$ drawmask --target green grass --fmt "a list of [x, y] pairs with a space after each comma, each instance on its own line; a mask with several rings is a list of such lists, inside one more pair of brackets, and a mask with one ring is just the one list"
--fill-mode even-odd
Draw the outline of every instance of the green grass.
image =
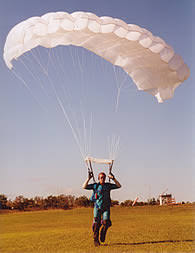
[[53, 210], [45, 211], [23, 212], [5, 213], [0, 215], [0, 252], [21, 253], [25, 253], [32, 252], [37, 253], [48, 252], [52, 253], [71, 252], [193, 252], [193, 244], [195, 239], [193, 231], [195, 228], [194, 224], [195, 208], [190, 206], [185, 206], [161, 207], [157, 206], [151, 207], [141, 207], [127, 208], [115, 207], [111, 209], [111, 217], [113, 225], [109, 230], [106, 239], [106, 243], [98, 248], [94, 248], [93, 243], [91, 226], [92, 220], [93, 209], [89, 208], [81, 208], [70, 210]]

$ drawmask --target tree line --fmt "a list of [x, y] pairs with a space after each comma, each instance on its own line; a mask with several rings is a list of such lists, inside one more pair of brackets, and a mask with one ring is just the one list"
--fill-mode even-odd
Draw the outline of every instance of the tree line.
[[64, 195], [62, 194], [58, 196], [54, 196], [52, 195], [45, 197], [46, 198], [37, 196], [33, 198], [27, 198], [21, 195], [16, 197], [14, 200], [7, 199], [7, 198], [4, 194], [0, 194], [0, 209], [18, 210], [22, 211], [27, 210], [36, 210], [57, 209], [71, 209], [75, 207], [87, 207], [91, 206], [91, 203], [89, 199], [85, 196], [76, 197], [71, 195]]
[[[86, 196], [82, 196], [76, 197], [72, 195], [66, 195], [62, 194], [58, 196], [54, 196], [52, 195], [45, 197], [46, 198], [37, 196], [33, 198], [27, 198], [23, 196], [22, 195], [18, 196], [13, 200], [8, 199], [5, 194], [0, 194], [0, 210], [4, 209], [5, 210], [18, 210], [22, 211], [55, 209], [65, 209], [63, 210], [79, 207], [93, 207], [93, 202], [90, 201]], [[132, 200], [126, 200], [120, 203], [119, 202], [118, 200], [111, 200], [111, 206], [131, 207], [132, 206], [134, 201]], [[159, 205], [159, 200], [154, 198], [151, 198], [146, 202], [140, 201], [142, 202], [137, 202], [136, 201], [135, 206], [153, 205]]]

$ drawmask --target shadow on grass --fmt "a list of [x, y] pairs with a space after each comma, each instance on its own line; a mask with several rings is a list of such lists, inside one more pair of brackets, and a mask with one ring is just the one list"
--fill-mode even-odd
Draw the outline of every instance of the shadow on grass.
[[150, 244], [154, 244], [169, 243], [176, 243], [187, 242], [191, 242], [195, 241], [195, 240], [164, 240], [162, 241], [150, 241], [144, 242], [128, 243], [115, 243], [100, 245], [103, 246], [113, 246], [132, 245], [132, 246], [135, 245], [133, 246], [138, 245]]

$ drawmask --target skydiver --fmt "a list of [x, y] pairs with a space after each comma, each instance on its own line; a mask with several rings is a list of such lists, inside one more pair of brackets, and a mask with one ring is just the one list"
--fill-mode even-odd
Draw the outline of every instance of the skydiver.
[[98, 178], [99, 182], [98, 183], [88, 184], [90, 180], [93, 176], [93, 172], [89, 172], [87, 180], [83, 183], [83, 188], [87, 190], [93, 190], [92, 200], [94, 203], [94, 210], [93, 227], [92, 225], [94, 235], [93, 236], [94, 240], [94, 244], [95, 246], [99, 246], [100, 245], [99, 238], [99, 229], [100, 231], [100, 241], [103, 242], [105, 241], [106, 233], [108, 229], [112, 224], [110, 218], [110, 208], [111, 204], [110, 191], [114, 189], [117, 189], [121, 187], [121, 184], [117, 181], [112, 173], [109, 174], [108, 177], [113, 180], [115, 184], [111, 183], [105, 182], [106, 178], [106, 174], [103, 172], [99, 173]]

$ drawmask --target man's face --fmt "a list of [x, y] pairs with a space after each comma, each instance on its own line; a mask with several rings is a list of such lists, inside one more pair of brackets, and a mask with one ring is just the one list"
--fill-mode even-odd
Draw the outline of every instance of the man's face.
[[99, 177], [99, 180], [100, 184], [104, 184], [105, 182], [106, 176], [104, 174], [100, 173], [98, 179]]

